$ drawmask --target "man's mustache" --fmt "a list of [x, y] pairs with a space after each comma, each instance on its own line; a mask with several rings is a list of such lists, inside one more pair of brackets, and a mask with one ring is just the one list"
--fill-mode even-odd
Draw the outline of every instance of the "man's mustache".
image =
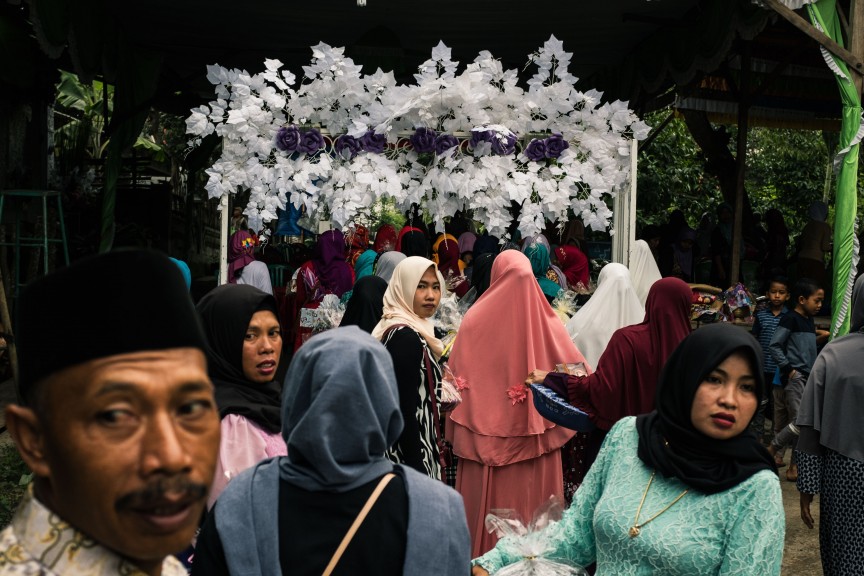
[[208, 491], [208, 486], [200, 483], [191, 481], [187, 476], [173, 476], [159, 479], [150, 483], [142, 489], [128, 493], [117, 500], [115, 504], [115, 509], [131, 508], [135, 509], [156, 507], [165, 504], [166, 494], [182, 495], [184, 501], [193, 502], [204, 498]]

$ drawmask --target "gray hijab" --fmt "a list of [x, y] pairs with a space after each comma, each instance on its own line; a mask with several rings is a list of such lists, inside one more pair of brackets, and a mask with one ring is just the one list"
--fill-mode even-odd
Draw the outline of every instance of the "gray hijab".
[[354, 325], [330, 330], [314, 337], [301, 347], [294, 357], [286, 375], [283, 391], [282, 418], [282, 433], [288, 448], [288, 456], [279, 459], [280, 477], [292, 485], [311, 491], [347, 492], [392, 471], [394, 465], [383, 456], [399, 437], [403, 427], [397, 386], [391, 357], [382, 344]]
[[864, 351], [864, 333], [861, 329], [864, 321], [864, 275], [856, 280], [852, 298], [852, 324], [850, 334], [834, 340], [825, 346], [817, 358], [805, 387], [796, 423], [801, 430], [797, 449], [809, 454], [821, 455], [823, 446], [859, 462], [864, 462], [864, 436], [860, 431], [861, 415], [864, 411], [864, 381], [861, 377], [860, 359]]
[[407, 257], [404, 253], [397, 251], [389, 251], [382, 254], [375, 265], [375, 275], [379, 276], [389, 283], [396, 265]]
[[856, 279], [853, 290], [852, 297], [852, 311], [850, 321], [850, 332], [858, 332], [864, 329], [864, 274]]

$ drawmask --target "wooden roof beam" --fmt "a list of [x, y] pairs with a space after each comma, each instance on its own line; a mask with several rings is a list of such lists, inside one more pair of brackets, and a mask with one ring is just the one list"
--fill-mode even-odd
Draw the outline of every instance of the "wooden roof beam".
[[773, 10], [797, 28], [826, 48], [830, 52], [845, 62], [848, 66], [859, 74], [864, 74], [864, 61], [851, 52], [840, 45], [785, 5], [778, 0], [761, 0], [762, 3]]

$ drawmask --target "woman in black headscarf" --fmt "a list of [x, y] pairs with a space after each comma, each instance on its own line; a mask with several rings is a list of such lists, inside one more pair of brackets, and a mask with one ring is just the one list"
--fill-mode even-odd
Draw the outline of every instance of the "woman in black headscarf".
[[[544, 538], [554, 549], [548, 556], [582, 565], [597, 561], [597, 574], [706, 574], [779, 575], [784, 541], [784, 511], [778, 477], [771, 457], [748, 427], [765, 390], [759, 344], [743, 330], [722, 323], [701, 328], [684, 339], [670, 357], [659, 379], [655, 412], [622, 419], [610, 431], [597, 458], [560, 523], [550, 529]], [[518, 560], [499, 547], [475, 561], [474, 573], [495, 572], [502, 566]]]
[[370, 334], [381, 319], [383, 312], [383, 298], [387, 288], [387, 283], [383, 278], [373, 275], [361, 277], [356, 283], [351, 296], [347, 303], [345, 312], [341, 321], [340, 326], [356, 325], [366, 332]]
[[[335, 562], [335, 574], [432, 574], [462, 576], [469, 569], [469, 540], [464, 509], [459, 495], [444, 484], [402, 465], [393, 465], [384, 454], [397, 441], [403, 426], [396, 380], [390, 355], [379, 342], [355, 327], [341, 327], [313, 337], [295, 354], [285, 380], [285, 396], [282, 410], [283, 433], [290, 454], [260, 463], [229, 485], [201, 530], [192, 575], [220, 576], [224, 574], [321, 574]], [[372, 502], [367, 514], [341, 555], [337, 550], [361, 510]]]
[[483, 253], [473, 260], [473, 269], [472, 276], [470, 280], [470, 288], [460, 300], [460, 305], [466, 309], [474, 303], [489, 288], [491, 281], [491, 273], [492, 265], [498, 253], [491, 253], [487, 252]]
[[282, 350], [282, 336], [274, 297], [248, 285], [225, 284], [216, 288], [202, 298], [197, 307], [208, 342], [207, 358], [209, 374], [215, 388], [215, 398], [220, 412], [222, 437], [213, 488], [208, 503], [210, 508], [230, 479], [264, 458], [286, 454], [286, 448], [281, 436], [281, 387], [275, 379]]
[[425, 258], [429, 257], [430, 248], [428, 239], [422, 231], [414, 229], [407, 232], [401, 237], [400, 251], [407, 256], [420, 256]]

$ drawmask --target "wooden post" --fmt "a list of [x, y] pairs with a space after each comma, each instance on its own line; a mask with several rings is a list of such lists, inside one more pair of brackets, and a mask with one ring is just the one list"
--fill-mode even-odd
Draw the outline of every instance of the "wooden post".
[[747, 141], [749, 125], [750, 89], [751, 46], [749, 41], [742, 41], [741, 60], [741, 77], [739, 89], [738, 114], [738, 129], [736, 158], [737, 176], [736, 196], [734, 209], [733, 236], [731, 260], [731, 269], [727, 271], [729, 287], [735, 285], [740, 277], [741, 264], [742, 230]]
[[[778, 0], [761, 0], [764, 4], [772, 9], [798, 29], [821, 44], [830, 52], [845, 62], [851, 70], [856, 71], [860, 74], [864, 73], [864, 64], [861, 53], [845, 49], [825, 34]], [[861, 0], [851, 0], [853, 3], [850, 18], [850, 26], [853, 36], [862, 34], [860, 29], [863, 24], [860, 13], [863, 9]]]
[[0, 317], [5, 328], [5, 332], [13, 336], [12, 338], [7, 338], [7, 353], [9, 357], [12, 371], [13, 381], [17, 400], [20, 404], [23, 400], [20, 396], [20, 392], [18, 384], [18, 375], [17, 352], [14, 340], [14, 332], [3, 279], [2, 271], [0, 271]]

